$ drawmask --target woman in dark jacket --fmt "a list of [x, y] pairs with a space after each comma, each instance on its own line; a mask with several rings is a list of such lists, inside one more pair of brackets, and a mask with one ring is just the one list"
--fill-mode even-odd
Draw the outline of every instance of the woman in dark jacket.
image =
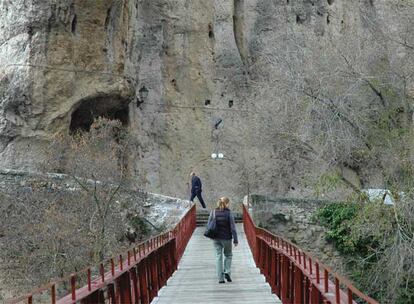
[[[216, 209], [212, 211], [209, 218], [209, 222], [215, 217], [216, 221], [217, 233], [214, 239], [214, 245], [216, 253], [217, 266], [217, 270], [219, 283], [225, 283], [224, 279], [231, 283], [231, 280], [232, 243], [232, 239], [235, 246], [238, 246], [238, 241], [234, 217], [232, 213], [229, 209], [230, 201], [228, 197], [221, 197], [218, 202]], [[224, 266], [223, 263], [223, 253], [224, 255]]]

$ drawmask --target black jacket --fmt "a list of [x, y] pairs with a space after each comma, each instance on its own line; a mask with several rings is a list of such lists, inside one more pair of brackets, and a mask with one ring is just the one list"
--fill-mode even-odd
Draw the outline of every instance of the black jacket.
[[191, 192], [194, 193], [201, 192], [202, 184], [200, 178], [197, 176], [192, 176], [191, 183]]
[[238, 243], [237, 231], [236, 230], [234, 217], [232, 212], [228, 209], [220, 210], [215, 208], [210, 214], [208, 222], [210, 223], [214, 215], [216, 219], [217, 231], [218, 229], [217, 235], [215, 239], [227, 240], [231, 240], [233, 237], [233, 242]]

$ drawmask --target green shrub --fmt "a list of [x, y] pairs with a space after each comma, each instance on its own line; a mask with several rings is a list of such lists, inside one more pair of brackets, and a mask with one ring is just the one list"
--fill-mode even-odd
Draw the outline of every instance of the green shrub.
[[358, 247], [354, 240], [351, 236], [351, 229], [352, 221], [356, 218], [359, 205], [350, 203], [333, 203], [326, 206], [319, 210], [316, 216], [322, 225], [328, 228], [327, 237], [328, 240], [334, 243], [338, 250], [342, 253], [346, 254], [355, 252], [356, 248]]

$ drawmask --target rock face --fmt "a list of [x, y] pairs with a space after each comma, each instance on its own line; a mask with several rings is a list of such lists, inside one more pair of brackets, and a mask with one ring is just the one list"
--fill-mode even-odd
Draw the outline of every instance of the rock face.
[[[130, 166], [132, 175], [138, 184], [150, 190], [186, 198], [188, 191], [188, 173], [193, 169], [203, 178], [207, 200], [213, 203], [222, 194], [238, 200], [248, 191], [283, 195], [304, 196], [310, 194], [312, 182], [333, 165], [351, 172], [353, 185], [380, 186], [384, 181], [383, 173], [356, 155], [364, 155], [370, 132], [366, 120], [378, 121], [383, 112], [397, 109], [405, 123], [411, 124], [414, 83], [411, 75], [413, 66], [413, 21], [414, 7], [412, 1], [394, 0], [335, 1], [331, 0], [193, 0], [50, 0], [46, 1], [4, 0], [0, 2], [0, 165], [7, 168], [37, 169], [46, 161], [45, 151], [49, 139], [58, 131], [73, 132], [79, 129], [87, 130], [94, 117], [101, 116], [121, 120], [140, 141], [140, 148], [133, 152], [137, 159]], [[390, 157], [395, 151], [390, 150], [379, 162], [386, 168]], [[212, 152], [225, 154], [224, 160], [211, 160]], [[220, 118], [223, 122], [215, 129], [214, 125]]]

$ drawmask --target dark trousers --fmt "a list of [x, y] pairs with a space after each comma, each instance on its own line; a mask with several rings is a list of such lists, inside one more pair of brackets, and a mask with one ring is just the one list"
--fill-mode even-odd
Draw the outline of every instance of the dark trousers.
[[197, 197], [201, 204], [203, 208], [206, 208], [206, 206], [202, 197], [201, 192], [202, 191], [198, 191], [196, 192], [192, 192], [191, 195], [190, 201], [193, 202], [194, 198]]

